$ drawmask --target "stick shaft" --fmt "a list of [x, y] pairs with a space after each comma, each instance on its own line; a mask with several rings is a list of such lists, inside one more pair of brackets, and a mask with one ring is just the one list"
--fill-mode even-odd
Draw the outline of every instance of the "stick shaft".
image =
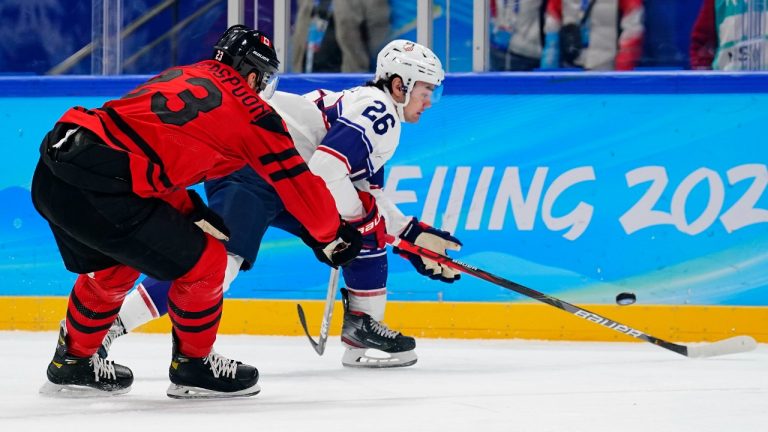
[[337, 268], [332, 268], [329, 279], [329, 281], [321, 326], [319, 339], [316, 343], [309, 332], [304, 311], [300, 304], [297, 304], [297, 311], [301, 326], [311, 345], [318, 355], [322, 356], [324, 352], [329, 333], [330, 324], [332, 317], [337, 289], [338, 289], [339, 271]]
[[576, 306], [567, 302], [506, 279], [483, 270], [411, 243], [402, 239], [387, 235], [387, 242], [398, 248], [422, 257], [436, 261], [440, 264], [487, 281], [565, 311], [586, 320], [624, 334], [653, 344], [685, 356], [688, 356], [688, 347], [662, 340], [626, 325], [617, 322], [593, 312]]
[[323, 318], [321, 324], [319, 342], [318, 340], [319, 349], [319, 353], [321, 356], [328, 338], [330, 325], [333, 313], [338, 285], [340, 269], [336, 268], [332, 268], [330, 273], [326, 301], [324, 309]]

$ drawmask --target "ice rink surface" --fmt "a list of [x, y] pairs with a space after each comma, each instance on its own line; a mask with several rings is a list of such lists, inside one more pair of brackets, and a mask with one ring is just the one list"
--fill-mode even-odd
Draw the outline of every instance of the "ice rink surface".
[[341, 367], [342, 347], [337, 337], [330, 340], [324, 357], [318, 357], [304, 337], [220, 336], [215, 347], [221, 354], [251, 363], [260, 369], [262, 393], [252, 398], [221, 400], [172, 400], [165, 395], [170, 354], [170, 336], [133, 333], [116, 341], [110, 357], [132, 368], [136, 378], [130, 394], [106, 398], [64, 399], [44, 397], [38, 394], [57, 339], [53, 332], [0, 332], [0, 345], [3, 349], [0, 377], [0, 431], [223, 431], [296, 431], [317, 432], [376, 431], [399, 432], [424, 431], [554, 431], [563, 432], [670, 431], [755, 432], [768, 430], [768, 346], [762, 344], [753, 352], [696, 361], [646, 343], [595, 343], [418, 339], [419, 362], [414, 367], [383, 370], [360, 370]]

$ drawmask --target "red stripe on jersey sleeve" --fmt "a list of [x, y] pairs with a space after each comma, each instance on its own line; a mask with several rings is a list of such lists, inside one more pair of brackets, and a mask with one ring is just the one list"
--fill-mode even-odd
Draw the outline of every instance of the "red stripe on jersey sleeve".
[[337, 151], [331, 148], [326, 146], [321, 145], [317, 147], [318, 151], [324, 152], [338, 159], [344, 163], [346, 167], [348, 172], [351, 173], [352, 169], [350, 163], [349, 165], [348, 159], [344, 155]]

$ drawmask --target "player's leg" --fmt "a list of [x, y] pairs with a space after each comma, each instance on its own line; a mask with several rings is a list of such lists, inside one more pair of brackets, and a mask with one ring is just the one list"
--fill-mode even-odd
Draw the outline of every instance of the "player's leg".
[[[409, 366], [416, 363], [415, 340], [389, 328], [383, 322], [387, 292], [386, 287], [388, 267], [386, 248], [371, 250], [363, 250], [357, 258], [343, 268], [344, 280], [347, 288], [341, 291], [344, 298], [344, 319], [341, 340], [347, 348], [341, 361], [345, 366], [358, 367], [396, 367]], [[369, 352], [370, 348], [383, 352], [378, 355]]]
[[[126, 297], [120, 309], [118, 317], [112, 324], [101, 345], [99, 352], [100, 356], [106, 358], [113, 342], [118, 338], [155, 319], [165, 315], [168, 311], [168, 305], [167, 301], [172, 282], [159, 280], [146, 276]], [[237, 275], [243, 263], [244, 259], [240, 256], [228, 253], [222, 292], [226, 292]]]
[[[342, 332], [342, 341], [347, 348], [342, 360], [343, 365], [355, 367], [396, 367], [408, 366], [416, 363], [415, 340], [396, 331], [390, 330], [382, 321], [386, 307], [388, 264], [386, 247], [373, 250], [363, 249], [358, 257], [342, 268], [346, 289], [341, 289], [345, 307], [344, 322]], [[302, 228], [298, 221], [287, 212], [283, 212], [273, 222], [272, 226], [282, 229], [298, 237], [303, 235]], [[378, 350], [380, 355], [369, 355], [368, 349]]]
[[[167, 300], [172, 282], [159, 280], [146, 276], [126, 297], [120, 310], [119, 317], [120, 322], [115, 324], [122, 326], [122, 332], [127, 333], [152, 320], [165, 315], [168, 311]], [[238, 273], [244, 258], [227, 252], [227, 262], [222, 292], [226, 292]]]
[[130, 288], [138, 275], [137, 271], [126, 266], [118, 265], [107, 269], [79, 276], [68, 301], [67, 320], [61, 322], [56, 350], [47, 370], [48, 381], [41, 389], [41, 393], [67, 395], [71, 394], [86, 395], [102, 393], [121, 394], [128, 392], [133, 381], [133, 374], [129, 368], [104, 359], [94, 353], [93, 345], [99, 346], [104, 332], [114, 318], [117, 309], [104, 309], [113, 306], [119, 307], [120, 300], [115, 300], [126, 286]]
[[[205, 182], [205, 188], [209, 207], [222, 217], [230, 232], [230, 239], [225, 245], [227, 252], [227, 263], [222, 291], [227, 291], [241, 269], [246, 270], [251, 268], [256, 259], [262, 238], [267, 228], [277, 216], [283, 212], [284, 207], [274, 189], [249, 167], [247, 166], [242, 169], [223, 178]], [[117, 338], [154, 319], [167, 314], [167, 298], [172, 282], [146, 277], [126, 298], [120, 311], [119, 316], [105, 338], [101, 354], [105, 358], [112, 343]]]
[[[205, 184], [210, 208], [221, 215], [231, 232], [230, 240], [226, 245], [228, 252], [238, 258], [228, 261], [227, 272], [233, 279], [241, 268], [245, 270], [250, 269], [256, 258], [263, 235], [270, 223], [282, 210], [282, 204], [274, 190], [249, 167], [247, 167], [221, 180], [209, 182]], [[192, 378], [197, 375], [195, 370], [206, 366], [187, 361], [188, 357], [201, 349], [196, 345], [182, 341], [182, 335], [195, 333], [212, 324], [211, 317], [217, 313], [215, 308], [190, 314], [177, 301], [178, 293], [196, 288], [194, 284], [188, 284], [187, 279], [194, 281], [196, 277], [185, 277], [174, 281], [168, 295], [169, 315], [175, 327], [175, 334], [179, 340], [178, 350], [174, 348], [174, 363], [180, 365], [171, 371], [172, 384], [167, 391], [170, 397], [217, 397], [209, 389], [217, 390], [218, 381], [213, 382], [213, 386], [204, 385], [202, 389]], [[241, 370], [241, 366], [223, 357], [209, 356], [207, 362], [218, 367], [220, 373], [231, 377], [230, 386], [242, 385], [242, 390], [235, 390], [237, 395], [250, 395], [254, 390], [246, 385], [250, 376]], [[217, 244], [224, 252], [224, 245]]]
[[[84, 243], [77, 234], [91, 229], [95, 235], [106, 237], [114, 234], [114, 225], [92, 207], [88, 194], [58, 179], [45, 164], [39, 163], [34, 174], [32, 188], [32, 198], [37, 210], [49, 223], [66, 268], [79, 275], [69, 297], [66, 322], [62, 321], [55, 353], [47, 371], [48, 382], [41, 388], [41, 393], [62, 395], [75, 394], [81, 395], [120, 394], [129, 391], [133, 380], [132, 372], [126, 367], [100, 358], [94, 354], [115, 317], [125, 294], [138, 276], [138, 272]], [[59, 226], [67, 226], [66, 231]]]
[[[213, 347], [222, 313], [223, 295], [222, 288], [226, 264], [226, 250], [221, 242], [198, 229], [194, 223], [162, 201], [151, 215], [134, 234], [135, 242], [131, 245], [138, 254], [140, 250], [144, 253], [133, 266], [158, 280], [173, 280], [168, 296], [169, 315], [173, 326], [173, 354], [169, 375], [172, 382], [167, 392], [168, 396], [179, 398], [250, 396], [259, 392], [258, 373], [255, 367], [223, 357], [214, 351]], [[162, 259], [174, 260], [176, 265], [162, 265]], [[189, 251], [200, 251], [193, 255]]]
[[[57, 345], [53, 358], [47, 369], [48, 383], [41, 388], [41, 393], [66, 395], [71, 394], [86, 395], [107, 392], [111, 394], [121, 394], [129, 391], [133, 380], [133, 375], [129, 368], [103, 359], [94, 354], [114, 318], [124, 296], [140, 274], [136, 270], [124, 265], [113, 265], [105, 269], [79, 275], [70, 295], [67, 308], [67, 319], [61, 323]], [[74, 239], [56, 227], [51, 226], [63, 257], [78, 257], [78, 261], [83, 264], [90, 258], [95, 262], [109, 260], [105, 256]]]
[[[206, 368], [197, 368], [201, 385], [218, 394], [239, 395], [244, 386], [258, 393], [256, 368], [238, 363], [223, 374], [219, 367], [232, 363], [212, 351], [219, 320], [226, 253], [220, 243], [204, 233], [189, 220], [166, 202], [156, 199], [144, 199], [132, 194], [107, 194], [84, 190], [73, 186], [53, 176], [49, 170], [39, 169], [33, 182], [33, 200], [38, 210], [53, 225], [66, 231], [72, 238], [107, 257], [161, 280], [183, 279], [174, 302], [179, 305], [179, 318], [193, 318], [199, 315], [208, 315], [205, 311], [220, 309], [203, 326], [179, 333], [178, 353], [188, 356], [189, 364], [205, 364]], [[92, 341], [100, 341], [110, 326], [106, 323], [103, 327], [91, 331], [92, 337], [82, 336], [85, 331], [71, 332], [64, 338], [67, 346], [85, 346], [80, 351], [87, 354], [99, 348]], [[116, 303], [106, 303], [101, 299], [96, 303], [113, 308], [94, 316], [92, 306], [84, 313], [113, 322], [126, 291], [124, 287], [132, 285], [133, 279], [126, 284], [111, 284], [119, 287], [112, 298]], [[77, 273], [85, 274], [103, 269], [82, 255], [62, 253], [67, 268]], [[76, 325], [68, 322], [67, 327]]]
[[168, 314], [173, 325], [173, 346], [171, 366], [168, 371], [171, 382], [166, 395], [175, 398], [213, 398], [255, 395], [259, 392], [257, 369], [220, 355], [212, 349], [223, 310], [223, 285], [226, 252], [222, 243], [208, 235], [207, 246], [197, 263], [188, 273], [174, 279], [168, 294]]

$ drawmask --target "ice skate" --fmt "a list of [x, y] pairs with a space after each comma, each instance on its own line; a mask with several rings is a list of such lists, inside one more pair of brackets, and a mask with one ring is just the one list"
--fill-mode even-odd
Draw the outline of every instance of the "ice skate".
[[210, 354], [201, 358], [194, 358], [183, 355], [178, 351], [175, 334], [174, 336], [174, 349], [171, 365], [169, 369], [169, 376], [171, 383], [167, 390], [167, 395], [172, 398], [181, 399], [203, 399], [253, 396], [260, 392], [260, 388], [257, 383], [259, 376], [258, 371], [255, 367], [224, 357], [212, 350]]
[[417, 357], [415, 351], [415, 339], [390, 329], [383, 323], [375, 320], [367, 314], [349, 310], [348, 294], [346, 289], [341, 289], [344, 307], [344, 315], [341, 339], [346, 349], [342, 359], [342, 365], [350, 367], [379, 368], [402, 367], [411, 366], [417, 362]]
[[47, 369], [48, 382], [44, 384], [40, 390], [40, 394], [59, 397], [94, 397], [124, 394], [130, 391], [133, 380], [133, 375], [130, 369], [124, 366], [102, 358], [97, 354], [87, 357], [76, 357], [69, 354], [67, 350], [67, 336], [65, 322], [62, 321], [56, 350], [54, 356]]

